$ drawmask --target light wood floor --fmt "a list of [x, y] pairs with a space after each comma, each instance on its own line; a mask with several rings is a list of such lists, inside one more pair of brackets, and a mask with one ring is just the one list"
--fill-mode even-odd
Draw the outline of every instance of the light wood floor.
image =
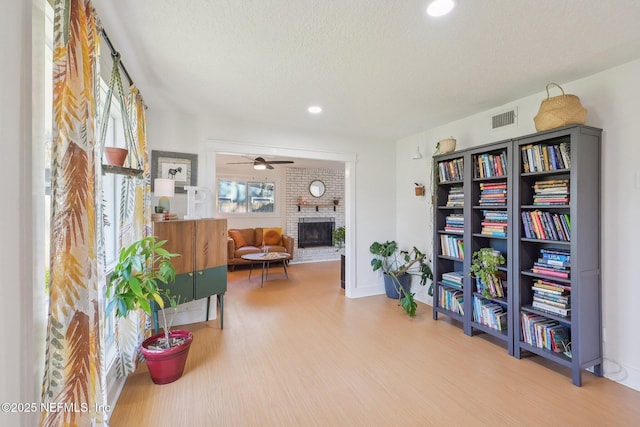
[[225, 329], [220, 330], [216, 321], [186, 326], [195, 334], [184, 376], [172, 384], [158, 386], [151, 382], [144, 364], [128, 379], [111, 418], [111, 426], [468, 426], [494, 425], [515, 426], [640, 426], [640, 393], [608, 380], [585, 373], [582, 388], [572, 386], [569, 370], [556, 371], [544, 366], [537, 357], [519, 360], [508, 355], [506, 349], [480, 336], [468, 337], [454, 324], [446, 320], [433, 321], [430, 306], [419, 304], [417, 318], [409, 319], [394, 301], [382, 296], [347, 300], [339, 284], [339, 262], [290, 265], [288, 281], [276, 267], [261, 289], [259, 276], [247, 281], [248, 269], [230, 273], [228, 291], [225, 297]]

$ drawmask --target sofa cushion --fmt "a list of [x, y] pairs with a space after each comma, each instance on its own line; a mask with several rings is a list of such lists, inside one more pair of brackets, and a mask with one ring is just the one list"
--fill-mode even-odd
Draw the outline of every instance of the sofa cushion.
[[242, 235], [239, 230], [230, 230], [228, 233], [230, 237], [234, 240], [236, 248], [240, 248], [248, 245], [247, 244], [247, 243]]
[[274, 227], [270, 228], [263, 228], [263, 245], [282, 245], [282, 231], [281, 227]]

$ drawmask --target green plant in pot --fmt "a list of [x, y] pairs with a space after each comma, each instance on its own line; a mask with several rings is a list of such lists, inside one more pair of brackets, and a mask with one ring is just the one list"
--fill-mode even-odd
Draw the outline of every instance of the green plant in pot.
[[153, 382], [157, 384], [166, 384], [181, 378], [193, 335], [188, 331], [170, 331], [165, 312], [166, 305], [176, 308], [177, 302], [161, 285], [174, 282], [176, 273], [171, 259], [181, 255], [168, 252], [163, 246], [167, 240], [157, 241], [156, 237], [149, 236], [134, 242], [121, 250], [118, 261], [107, 285], [106, 295], [110, 300], [107, 306], [107, 314], [114, 310], [117, 317], [127, 317], [130, 312], [141, 309], [149, 316], [153, 315], [153, 303], [158, 306], [162, 314], [163, 332], [144, 340], [141, 346], [141, 350], [146, 360]]
[[500, 252], [492, 248], [488, 247], [489, 248], [482, 248], [473, 253], [471, 267], [469, 273], [473, 278], [480, 279], [479, 290], [485, 298], [500, 296], [491, 291], [491, 286], [488, 285], [492, 283], [496, 284], [500, 282], [497, 276], [499, 266], [505, 264], [505, 259]]
[[[410, 291], [410, 280], [412, 275], [420, 277], [420, 285], [425, 286], [428, 280], [432, 280], [433, 276], [428, 257], [422, 252], [414, 246], [410, 251], [399, 249], [396, 241], [387, 241], [383, 243], [377, 242], [373, 242], [369, 248], [370, 252], [374, 257], [371, 261], [371, 265], [374, 271], [382, 270], [385, 280], [385, 288], [389, 297], [398, 299], [400, 304], [407, 314], [411, 317], [415, 316], [417, 305], [414, 299], [415, 294]], [[429, 293], [431, 296], [432, 292], [430, 287]]]
[[344, 226], [340, 226], [335, 229], [332, 234], [333, 234], [333, 238], [334, 244], [338, 249], [336, 250], [341, 251], [344, 247], [346, 235], [346, 230]]

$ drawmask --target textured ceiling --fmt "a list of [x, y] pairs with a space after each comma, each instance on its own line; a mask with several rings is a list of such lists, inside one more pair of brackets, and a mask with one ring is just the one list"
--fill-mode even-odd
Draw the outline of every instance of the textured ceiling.
[[[448, 17], [435, 19], [425, 15], [426, 0], [171, 0], [94, 0], [109, 37], [123, 55], [123, 61], [151, 108], [174, 108], [209, 117], [250, 122], [276, 128], [393, 140], [541, 91], [549, 81], [565, 83], [640, 57], [640, 0], [458, 0], [458, 7]], [[305, 109], [312, 104], [323, 105], [324, 113], [311, 117]]]

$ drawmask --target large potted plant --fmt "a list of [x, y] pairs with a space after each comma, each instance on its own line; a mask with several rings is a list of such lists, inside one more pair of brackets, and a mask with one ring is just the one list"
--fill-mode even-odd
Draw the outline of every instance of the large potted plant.
[[162, 247], [167, 240], [157, 241], [156, 237], [150, 236], [141, 239], [122, 249], [117, 263], [107, 285], [106, 296], [111, 299], [107, 307], [107, 314], [115, 308], [117, 317], [127, 317], [130, 312], [141, 309], [150, 316], [153, 314], [154, 304], [158, 306], [161, 312], [163, 324], [163, 332], [152, 336], [142, 342], [141, 349], [146, 361], [153, 382], [157, 384], [165, 384], [175, 381], [182, 376], [193, 337], [192, 332], [180, 330], [170, 331], [165, 312], [167, 304], [175, 308], [177, 301], [160, 285], [174, 282], [176, 273], [170, 258], [180, 255], [171, 253]]
[[371, 265], [374, 271], [382, 270], [385, 284], [385, 290], [388, 297], [398, 299], [400, 304], [408, 315], [411, 317], [415, 316], [417, 304], [413, 298], [415, 294], [411, 292], [410, 288], [412, 275], [420, 277], [420, 285], [425, 286], [428, 280], [432, 280], [433, 276], [431, 268], [428, 263], [429, 259], [426, 255], [414, 246], [411, 250], [400, 250], [395, 241], [387, 241], [383, 243], [377, 242], [373, 242], [369, 248], [370, 252], [374, 257], [371, 261]]

